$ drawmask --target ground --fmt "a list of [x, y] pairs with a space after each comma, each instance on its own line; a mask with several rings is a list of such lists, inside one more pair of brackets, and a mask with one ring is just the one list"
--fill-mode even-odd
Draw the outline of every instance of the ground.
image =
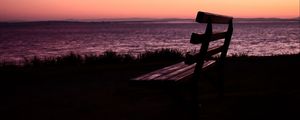
[[[81, 119], [122, 120], [147, 119], [151, 120], [168, 119], [192, 119], [186, 103], [178, 104], [168, 93], [163, 91], [159, 87], [153, 88], [138, 86], [147, 90], [136, 92], [134, 87], [128, 84], [129, 79], [136, 76], [172, 63], [165, 61], [158, 62], [133, 63], [123, 64], [125, 63], [94, 65], [78, 65], [49, 67], [1, 68], [1, 82], [2, 104], [0, 110], [3, 118], [20, 119], [37, 119], [53, 119], [57, 120], [62, 119]], [[225, 70], [225, 95], [221, 98], [216, 96], [217, 92], [212, 81], [214, 80], [214, 71], [209, 71], [207, 76], [213, 80], [205, 79], [199, 81], [199, 119], [204, 120], [231, 119], [283, 119], [299, 119], [300, 107], [300, 84], [299, 77], [300, 59], [299, 55], [293, 55], [291, 56], [253, 57], [232, 57], [228, 59]]]

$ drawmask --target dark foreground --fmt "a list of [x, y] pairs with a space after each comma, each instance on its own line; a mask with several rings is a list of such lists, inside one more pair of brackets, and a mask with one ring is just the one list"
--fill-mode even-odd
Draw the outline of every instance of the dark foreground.
[[[144, 120], [191, 119], [190, 114], [186, 107], [175, 103], [168, 93], [162, 92], [157, 88], [143, 90], [136, 92], [134, 88], [128, 86], [128, 79], [138, 75], [169, 64], [169, 60], [160, 60], [159, 64], [155, 60], [151, 61], [127, 62], [80, 64], [74, 63], [67, 65], [36, 65], [24, 67], [6, 66], [0, 68], [1, 105], [0, 109], [2, 118], [24, 120], [22, 119], [43, 120], [87, 120], [91, 119], [110, 120]], [[199, 101], [201, 104], [201, 108], [199, 112], [199, 117], [203, 120], [235, 119], [239, 120], [266, 119], [299, 119], [300, 109], [300, 78], [299, 74], [300, 62], [300, 54], [296, 55], [277, 56], [267, 57], [250, 57], [242, 56], [229, 58], [225, 71], [225, 96], [222, 98], [216, 98], [216, 91], [209, 80], [201, 80], [199, 84]], [[214, 71], [210, 71], [211, 76], [212, 82]], [[182, 59], [180, 57], [176, 60]]]

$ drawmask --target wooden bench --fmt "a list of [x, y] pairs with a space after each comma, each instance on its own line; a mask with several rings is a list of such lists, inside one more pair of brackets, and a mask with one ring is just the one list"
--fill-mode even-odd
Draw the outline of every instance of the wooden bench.
[[[201, 23], [207, 23], [205, 33], [201, 34], [196, 33], [192, 33], [190, 41], [191, 44], [201, 44], [200, 51], [194, 54], [187, 54], [185, 60], [176, 64], [159, 69], [131, 79], [130, 81], [134, 83], [145, 83], [141, 85], [149, 84], [156, 85], [160, 86], [161, 84], [169, 86], [174, 87], [184, 84], [189, 85], [188, 88], [190, 88], [192, 96], [194, 96], [193, 100], [195, 105], [197, 102], [197, 84], [200, 78], [202, 72], [210, 68], [216, 67], [221, 71], [224, 65], [226, 56], [230, 43], [233, 30], [232, 17], [214, 14], [203, 12], [198, 12], [196, 19], [196, 22]], [[228, 26], [227, 31], [223, 32], [213, 32], [212, 24], [227, 24]], [[210, 47], [210, 43], [214, 41], [220, 40], [225, 38], [221, 45], [214, 47]], [[222, 85], [224, 80], [223, 81], [221, 77], [219, 89], [221, 94], [223, 93], [223, 89]], [[220, 74], [219, 76], [224, 76]]]
[[[232, 22], [233, 18], [231, 17], [219, 15], [203, 12], [198, 12], [196, 22], [201, 23], [207, 23], [207, 25], [205, 33], [201, 34], [196, 33], [192, 33], [190, 43], [195, 44], [202, 44], [199, 53], [195, 54], [187, 54], [185, 61], [176, 64], [160, 69], [154, 71], [137, 77], [132, 79], [134, 81], [167, 81], [177, 83], [184, 82], [184, 80], [192, 80], [187, 78], [191, 78], [196, 79], [200, 76], [202, 71], [216, 64], [222, 66], [224, 63], [230, 42], [233, 30]], [[213, 32], [212, 25], [213, 23], [220, 24], [228, 24], [228, 28], [226, 32], [216, 32], [218, 33]], [[209, 46], [210, 42], [215, 41], [221, 39], [225, 39], [222, 45], [215, 47], [210, 48]], [[212, 59], [212, 56], [221, 53], [219, 57]]]

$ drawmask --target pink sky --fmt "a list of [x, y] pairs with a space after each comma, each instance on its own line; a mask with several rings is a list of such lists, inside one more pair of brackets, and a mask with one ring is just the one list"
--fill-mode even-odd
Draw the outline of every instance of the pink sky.
[[113, 18], [194, 18], [198, 10], [238, 17], [256, 18], [261, 17], [266, 18], [270, 17], [287, 18], [299, 17], [299, 0], [0, 0], [0, 21], [23, 20], [54, 20], [77, 19], [90, 19]]

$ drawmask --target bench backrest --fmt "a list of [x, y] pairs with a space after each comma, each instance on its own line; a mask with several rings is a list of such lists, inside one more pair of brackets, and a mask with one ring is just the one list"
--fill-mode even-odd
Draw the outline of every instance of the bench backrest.
[[[204, 65], [205, 60], [211, 59], [214, 55], [222, 53], [221, 54], [217, 59], [217, 63], [220, 65], [223, 65], [225, 60], [226, 55], [228, 50], [231, 39], [231, 38], [233, 31], [233, 22], [232, 24], [233, 19], [232, 17], [214, 14], [203, 12], [198, 12], [196, 19], [196, 22], [201, 23], [207, 23], [205, 33], [201, 34], [196, 33], [192, 33], [190, 41], [190, 43], [195, 44], [201, 44], [200, 52], [194, 55], [189, 55], [187, 54], [185, 63], [186, 62], [188, 64], [192, 64], [196, 62], [196, 67], [194, 72], [195, 74], [193, 75], [196, 75], [202, 71], [203, 63]], [[228, 26], [227, 31], [223, 32], [219, 32], [217, 33], [213, 32], [212, 24], [227, 24]], [[211, 48], [209, 46], [212, 41], [220, 40], [221, 39], [225, 39], [222, 45], [220, 46], [215, 47]]]

